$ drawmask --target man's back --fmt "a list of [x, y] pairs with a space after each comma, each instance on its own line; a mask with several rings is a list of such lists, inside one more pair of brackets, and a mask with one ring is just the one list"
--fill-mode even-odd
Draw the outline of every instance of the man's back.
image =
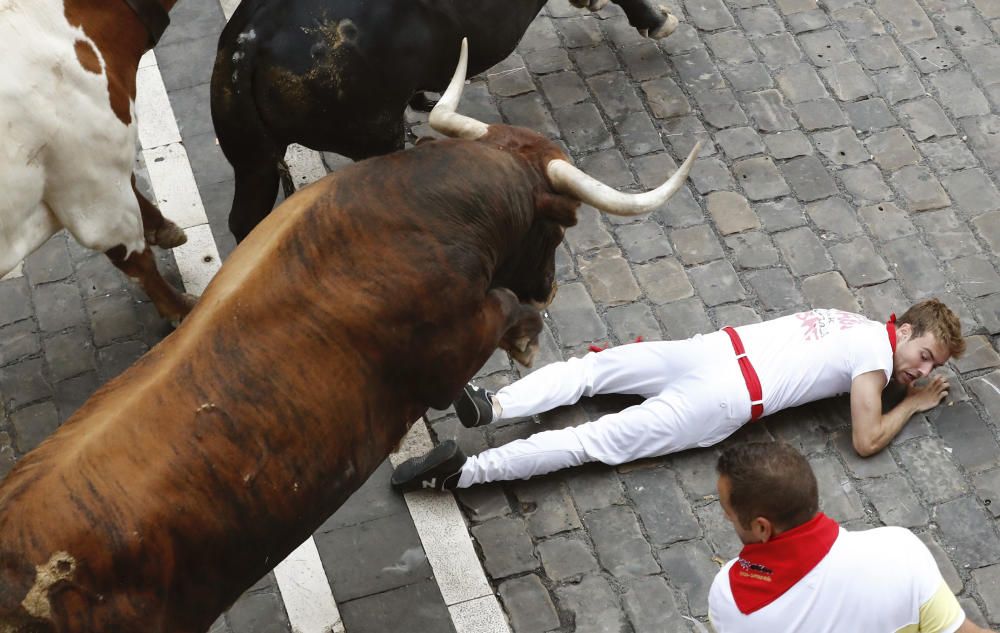
[[717, 633], [779, 633], [783, 631], [817, 633], [951, 633], [959, 628], [965, 619], [964, 613], [943, 579], [931, 554], [919, 539], [906, 529], [897, 527], [884, 527], [862, 532], [851, 532], [841, 529], [837, 539], [827, 555], [796, 584], [769, 604], [748, 614], [741, 613], [735, 601], [729, 578], [735, 559], [724, 566], [713, 583], [709, 598], [710, 616]]

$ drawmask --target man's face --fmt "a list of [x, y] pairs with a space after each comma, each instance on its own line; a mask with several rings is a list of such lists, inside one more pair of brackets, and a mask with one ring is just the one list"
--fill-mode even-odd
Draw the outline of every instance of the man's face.
[[893, 374], [896, 381], [903, 385], [908, 385], [915, 381], [928, 375], [935, 368], [944, 364], [949, 359], [950, 355], [948, 348], [931, 333], [927, 332], [918, 337], [912, 337], [912, 328], [910, 324], [904, 324], [897, 329], [897, 346], [893, 361]]
[[720, 498], [720, 503], [724, 511], [726, 517], [732, 524], [742, 543], [746, 544], [760, 542], [760, 538], [756, 536], [750, 529], [742, 526], [738, 518], [730, 505], [731, 483], [726, 475], [723, 475], [718, 478], [717, 486]]

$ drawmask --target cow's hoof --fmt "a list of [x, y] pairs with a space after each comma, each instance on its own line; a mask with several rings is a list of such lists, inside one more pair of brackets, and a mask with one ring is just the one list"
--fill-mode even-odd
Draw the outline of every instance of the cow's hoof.
[[147, 233], [147, 242], [165, 249], [174, 248], [186, 243], [188, 239], [183, 229], [170, 220], [164, 218], [163, 224], [155, 231]]
[[175, 328], [187, 317], [198, 301], [198, 297], [187, 293], [179, 293], [179, 305], [177, 310], [172, 314], [163, 316], [168, 319]]
[[668, 12], [664, 6], [659, 6], [660, 10], [664, 14], [666, 19], [662, 25], [656, 29], [649, 32], [647, 36], [652, 39], [661, 39], [667, 37], [675, 31], [679, 24], [679, 20], [673, 15]]
[[537, 341], [524, 345], [524, 349], [518, 349], [516, 348], [507, 350], [508, 354], [511, 358], [525, 367], [531, 367], [534, 359], [539, 349]]

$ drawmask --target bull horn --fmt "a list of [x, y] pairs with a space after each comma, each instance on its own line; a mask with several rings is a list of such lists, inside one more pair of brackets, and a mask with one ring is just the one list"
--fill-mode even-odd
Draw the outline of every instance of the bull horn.
[[673, 175], [664, 183], [655, 189], [644, 193], [626, 193], [617, 191], [583, 172], [565, 160], [555, 159], [547, 164], [546, 171], [550, 184], [556, 191], [568, 195], [609, 214], [623, 216], [633, 216], [645, 213], [663, 204], [678, 191], [687, 177], [691, 167], [701, 147], [701, 141], [698, 141], [686, 159]]
[[447, 136], [472, 140], [477, 140], [486, 134], [488, 130], [488, 125], [473, 118], [456, 113], [456, 109], [461, 97], [466, 76], [467, 66], [467, 38], [462, 38], [460, 57], [453, 77], [447, 89], [430, 113], [428, 122], [433, 129]]

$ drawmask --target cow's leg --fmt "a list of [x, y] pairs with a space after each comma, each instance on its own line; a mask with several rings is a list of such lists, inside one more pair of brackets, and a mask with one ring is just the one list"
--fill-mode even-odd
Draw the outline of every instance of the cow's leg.
[[280, 177], [278, 165], [284, 153], [284, 149], [275, 154], [267, 152], [233, 164], [235, 177], [235, 188], [234, 199], [228, 222], [231, 231], [238, 242], [243, 240], [255, 226], [261, 222], [270, 212], [277, 196]]
[[147, 246], [142, 252], [135, 252], [126, 257], [126, 250], [122, 245], [106, 251], [106, 254], [114, 265], [139, 284], [150, 298], [161, 316], [173, 322], [179, 322], [188, 314], [196, 302], [196, 298], [188, 294], [179, 292], [164, 279], [158, 270], [151, 249]]
[[679, 23], [676, 17], [669, 13], [666, 8], [656, 2], [658, 0], [616, 0], [617, 4], [623, 9], [630, 24], [642, 33], [653, 39], [663, 38], [671, 34], [677, 27]]
[[187, 242], [187, 237], [183, 230], [177, 224], [163, 216], [158, 207], [153, 204], [137, 190], [134, 173], [132, 179], [132, 187], [138, 202], [142, 219], [145, 238], [148, 244], [156, 245], [166, 249], [177, 247]]

